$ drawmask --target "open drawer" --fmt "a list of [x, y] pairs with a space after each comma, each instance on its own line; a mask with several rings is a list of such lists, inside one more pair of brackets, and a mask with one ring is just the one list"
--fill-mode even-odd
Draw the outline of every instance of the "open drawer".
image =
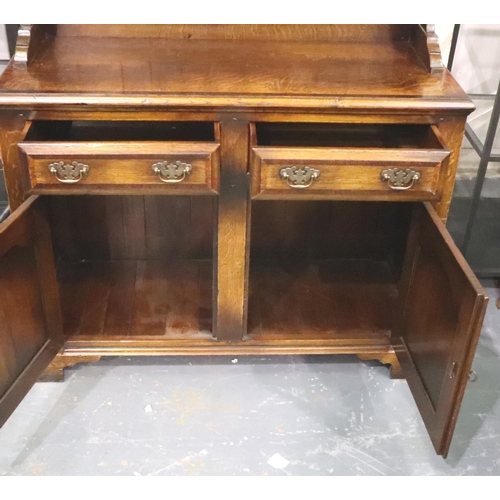
[[19, 144], [20, 154], [27, 192], [37, 194], [79, 194], [94, 193], [111, 194], [117, 192], [121, 194], [210, 194], [218, 192], [219, 165], [219, 125], [211, 122], [150, 122], [68, 121], [52, 122], [36, 121], [31, 123], [25, 141]]
[[436, 126], [426, 125], [296, 123], [253, 123], [251, 127], [251, 158], [252, 198], [323, 199], [412, 200], [437, 200], [440, 196], [449, 154]]

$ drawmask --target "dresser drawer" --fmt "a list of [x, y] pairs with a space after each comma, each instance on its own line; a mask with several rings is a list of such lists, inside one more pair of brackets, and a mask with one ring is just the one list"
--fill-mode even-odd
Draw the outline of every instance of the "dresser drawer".
[[434, 200], [439, 198], [449, 152], [442, 140], [437, 127], [424, 125], [348, 125], [326, 124], [281, 124], [260, 123], [251, 125], [251, 169], [253, 198], [322, 199], [413, 200]]
[[27, 140], [19, 144], [21, 162], [28, 192], [39, 194], [73, 194], [96, 193], [109, 194], [117, 192], [123, 194], [212, 194], [218, 192], [219, 165], [219, 138], [217, 125], [211, 124], [184, 123], [180, 124], [150, 123], [96, 122], [52, 123], [37, 123], [27, 136]]

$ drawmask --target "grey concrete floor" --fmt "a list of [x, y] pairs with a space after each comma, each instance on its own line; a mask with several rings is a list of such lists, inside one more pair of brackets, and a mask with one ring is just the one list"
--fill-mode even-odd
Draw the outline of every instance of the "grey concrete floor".
[[268, 357], [229, 357], [109, 358], [94, 364], [80, 365], [68, 370], [65, 383], [37, 383], [0, 432], [0, 475], [500, 475], [500, 312], [495, 306], [498, 290], [488, 289], [491, 300], [474, 364], [479, 380], [469, 384], [448, 460], [436, 456], [405, 380], [389, 380], [387, 369], [376, 362], [362, 362], [350, 356]]

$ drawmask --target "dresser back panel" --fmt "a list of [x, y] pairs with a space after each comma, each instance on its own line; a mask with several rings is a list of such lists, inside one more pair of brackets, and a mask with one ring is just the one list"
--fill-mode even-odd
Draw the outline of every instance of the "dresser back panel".
[[399, 275], [406, 243], [407, 231], [411, 203], [321, 201], [266, 201], [252, 201], [252, 217], [250, 258], [254, 261], [272, 259], [294, 260], [335, 259], [361, 259], [388, 260], [393, 263], [395, 272]]
[[53, 196], [50, 200], [50, 209], [53, 243], [56, 259], [68, 262], [84, 260], [148, 260], [211, 259], [213, 251], [214, 197], [188, 196]]
[[222, 24], [204, 25], [189, 24], [185, 25], [177, 25], [58, 25], [57, 30], [57, 36], [100, 37], [124, 37], [157, 38], [220, 39], [249, 40], [287, 40], [354, 41], [381, 42], [396, 39], [408, 39], [415, 25], [268, 25], [254, 25], [250, 24], [238, 25], [226, 25]]

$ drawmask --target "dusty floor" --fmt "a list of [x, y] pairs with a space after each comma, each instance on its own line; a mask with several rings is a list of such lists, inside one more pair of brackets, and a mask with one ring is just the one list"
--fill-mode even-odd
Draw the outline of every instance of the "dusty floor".
[[500, 475], [500, 312], [494, 305], [498, 290], [488, 289], [491, 301], [474, 364], [479, 379], [468, 387], [449, 457], [445, 460], [436, 456], [405, 381], [388, 379], [388, 369], [375, 362], [361, 362], [351, 357], [268, 357], [234, 358], [110, 358], [95, 364], [82, 365], [69, 369], [65, 383], [37, 383], [0, 432], [0, 475], [435, 475]]

